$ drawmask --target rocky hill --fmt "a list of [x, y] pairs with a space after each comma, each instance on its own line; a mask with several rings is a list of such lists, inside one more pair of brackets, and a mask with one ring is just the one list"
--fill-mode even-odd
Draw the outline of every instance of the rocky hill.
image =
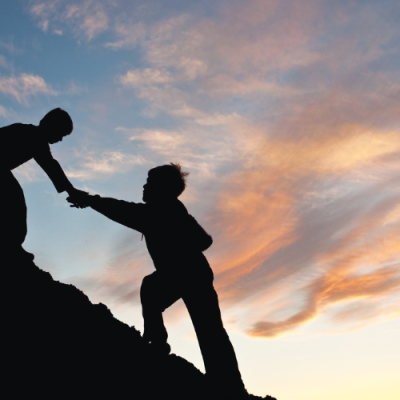
[[[73, 286], [54, 281], [50, 274], [41, 270], [32, 262], [19, 262], [9, 257], [3, 265], [2, 295], [2, 356], [3, 372], [1, 390], [4, 398], [26, 399], [30, 398], [73, 399], [194, 399], [230, 399], [223, 394], [216, 394], [208, 386], [204, 375], [190, 363], [174, 354], [164, 357], [153, 354], [137, 330], [115, 319], [109, 309], [103, 304], [92, 304], [84, 293]], [[250, 395], [249, 399], [262, 399]], [[264, 399], [274, 400], [267, 395]]]

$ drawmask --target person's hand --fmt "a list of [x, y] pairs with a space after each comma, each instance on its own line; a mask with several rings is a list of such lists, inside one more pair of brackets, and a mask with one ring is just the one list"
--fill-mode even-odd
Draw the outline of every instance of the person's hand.
[[73, 188], [73, 189], [68, 192], [69, 193], [69, 197], [67, 199], [68, 202], [72, 204], [70, 207], [80, 208], [84, 208], [88, 207], [89, 196], [88, 192], [87, 192]]

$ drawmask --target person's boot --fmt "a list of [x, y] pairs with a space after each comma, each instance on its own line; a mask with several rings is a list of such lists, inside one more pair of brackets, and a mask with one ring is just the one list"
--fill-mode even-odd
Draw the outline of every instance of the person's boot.
[[212, 376], [206, 373], [206, 378], [210, 392], [210, 399], [221, 400], [245, 400], [250, 399], [250, 396], [245, 388], [242, 380], [235, 377], [235, 378], [228, 380], [222, 374], [219, 376]]

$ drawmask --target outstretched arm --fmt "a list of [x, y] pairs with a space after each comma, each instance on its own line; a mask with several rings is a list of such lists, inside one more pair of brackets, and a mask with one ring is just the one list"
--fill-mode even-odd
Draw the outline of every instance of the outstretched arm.
[[72, 192], [74, 188], [66, 176], [63, 170], [57, 160], [52, 157], [50, 151], [49, 154], [50, 155], [44, 154], [34, 158], [51, 180], [53, 183], [58, 193], [66, 191], [69, 193], [70, 191]]
[[73, 203], [72, 207], [84, 208], [88, 206], [112, 220], [125, 226], [142, 232], [143, 220], [145, 215], [144, 204], [132, 203], [112, 198], [103, 198], [98, 195], [93, 196], [88, 194], [77, 200], [74, 198], [66, 198], [71, 203]]
[[82, 190], [75, 189], [68, 179], [58, 161], [54, 159], [51, 153], [49, 146], [47, 145], [46, 147], [41, 149], [41, 151], [36, 154], [34, 158], [41, 167], [49, 177], [53, 183], [58, 193], [62, 192], [67, 191], [70, 197], [74, 199], [77, 199], [88, 192], [80, 191]]

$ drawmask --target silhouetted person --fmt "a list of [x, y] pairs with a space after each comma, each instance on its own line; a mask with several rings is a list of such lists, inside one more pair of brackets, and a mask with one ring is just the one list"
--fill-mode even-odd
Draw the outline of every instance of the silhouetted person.
[[152, 168], [148, 173], [147, 183], [143, 187], [143, 203], [136, 203], [88, 195], [80, 201], [69, 201], [80, 207], [88, 206], [111, 219], [143, 234], [156, 271], [143, 279], [140, 293], [144, 320], [144, 338], [157, 353], [169, 354], [170, 348], [167, 342], [168, 335], [163, 322], [162, 313], [180, 298], [184, 301], [194, 326], [205, 365], [206, 375], [214, 387], [222, 389], [224, 393], [231, 392], [227, 398], [246, 398], [247, 394], [242, 381], [233, 347], [223, 325], [216, 291], [213, 286], [213, 273], [203, 252], [212, 244], [212, 239], [188, 212], [178, 198], [185, 188], [185, 177], [189, 174], [181, 171], [180, 164], [171, 164]]
[[58, 192], [67, 191], [70, 196], [75, 199], [86, 193], [76, 189], [71, 184], [59, 164], [52, 156], [49, 145], [62, 141], [63, 137], [69, 135], [73, 129], [73, 124], [69, 114], [60, 108], [56, 108], [45, 115], [38, 126], [18, 123], [0, 128], [1, 149], [0, 154], [0, 182], [2, 189], [2, 194], [0, 198], [0, 207], [2, 226], [2, 236], [1, 243], [5, 251], [11, 255], [29, 259], [33, 259], [33, 255], [21, 248], [27, 233], [27, 210], [23, 190], [11, 171], [33, 158], [49, 176]]

